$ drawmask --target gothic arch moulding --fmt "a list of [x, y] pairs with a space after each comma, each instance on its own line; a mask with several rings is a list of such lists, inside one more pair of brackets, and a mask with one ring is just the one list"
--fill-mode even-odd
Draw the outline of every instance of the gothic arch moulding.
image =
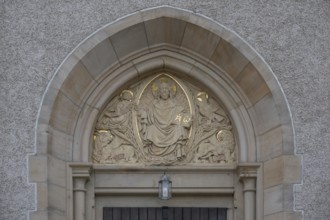
[[[37, 183], [37, 211], [30, 213], [31, 219], [45, 219], [52, 217], [59, 219], [72, 219], [73, 215], [72, 188], [72, 175], [89, 176], [88, 172], [71, 170], [70, 165], [91, 166], [94, 143], [93, 136], [98, 119], [103, 113], [110, 101], [117, 97], [131, 85], [162, 73], [196, 87], [213, 98], [225, 112], [232, 124], [237, 150], [235, 162], [243, 171], [238, 171], [242, 180], [246, 177], [251, 164], [258, 167], [256, 172], [258, 176], [256, 186], [258, 191], [255, 210], [257, 219], [286, 219], [291, 216], [298, 216], [293, 210], [293, 184], [300, 181], [300, 159], [294, 155], [294, 140], [290, 112], [283, 92], [274, 74], [262, 58], [243, 40], [238, 35], [219, 24], [209, 19], [189, 11], [164, 6], [140, 11], [118, 20], [100, 29], [90, 36], [75, 49], [60, 66], [49, 85], [43, 100], [38, 120], [37, 137], [37, 154], [30, 157], [30, 180]], [[247, 213], [249, 209], [247, 205], [244, 212]]]

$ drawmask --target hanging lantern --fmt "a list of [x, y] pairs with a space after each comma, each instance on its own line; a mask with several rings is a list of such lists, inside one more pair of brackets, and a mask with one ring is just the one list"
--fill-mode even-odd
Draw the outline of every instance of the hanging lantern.
[[167, 200], [171, 198], [172, 197], [171, 192], [172, 181], [170, 181], [170, 180], [166, 174], [164, 174], [159, 181], [159, 198], [163, 200]]

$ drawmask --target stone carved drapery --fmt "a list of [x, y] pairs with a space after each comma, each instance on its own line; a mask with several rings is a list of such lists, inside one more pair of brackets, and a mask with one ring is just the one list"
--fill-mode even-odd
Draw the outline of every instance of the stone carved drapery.
[[163, 73], [148, 78], [130, 86], [112, 99], [98, 119], [94, 134], [94, 146], [92, 158], [94, 163], [107, 164], [129, 164], [133, 163], [155, 165], [180, 165], [197, 163], [214, 164], [230, 164], [236, 161], [235, 148], [235, 141], [230, 120], [225, 112], [221, 107], [208, 93], [189, 83], [168, 74]]

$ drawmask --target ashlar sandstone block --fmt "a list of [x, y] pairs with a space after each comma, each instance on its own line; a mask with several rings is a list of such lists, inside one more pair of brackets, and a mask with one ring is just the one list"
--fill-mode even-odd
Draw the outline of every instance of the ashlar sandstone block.
[[146, 31], [148, 39], [149, 46], [151, 47], [154, 45], [160, 44], [164, 44], [164, 43], [173, 45], [180, 46], [183, 36], [186, 24], [186, 22], [177, 19], [162, 17], [163, 18], [159, 18], [151, 20], [145, 22]]
[[267, 188], [275, 186], [281, 184], [287, 184], [296, 183], [300, 182], [301, 174], [300, 162], [300, 158], [298, 156], [292, 155], [285, 155], [266, 161], [264, 164], [264, 188]]
[[30, 156], [29, 159], [29, 181], [32, 182], [46, 182], [47, 180], [47, 156], [39, 155], [37, 156]]
[[249, 62], [249, 60], [244, 57], [238, 50], [226, 41], [222, 39], [216, 48], [216, 49], [211, 58], [211, 62], [212, 62], [217, 65], [222, 69], [230, 76], [234, 79], [244, 68]]
[[301, 215], [300, 213], [288, 212], [278, 212], [280, 213], [276, 213], [271, 215], [265, 216], [264, 220], [301, 220]]
[[208, 31], [200, 27], [190, 23], [188, 23], [186, 28], [181, 46], [185, 48], [189, 49], [205, 57], [206, 58], [210, 58], [215, 50], [220, 40], [220, 37], [211, 32]]

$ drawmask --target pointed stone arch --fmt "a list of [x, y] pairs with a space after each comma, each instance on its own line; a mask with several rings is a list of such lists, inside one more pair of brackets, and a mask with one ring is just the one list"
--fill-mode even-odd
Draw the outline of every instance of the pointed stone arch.
[[36, 155], [29, 158], [30, 180], [37, 183], [37, 211], [31, 214], [31, 219], [72, 219], [72, 193], [68, 193], [73, 181], [68, 177], [68, 165], [72, 163], [89, 165], [93, 130], [98, 116], [110, 99], [128, 84], [159, 71], [167, 71], [188, 81], [196, 82], [216, 97], [224, 106], [231, 118], [238, 138], [239, 154], [239, 164], [258, 163], [260, 177], [257, 184], [261, 190], [257, 196], [257, 219], [286, 219], [290, 216], [298, 216], [293, 211], [293, 184], [300, 181], [300, 159], [294, 155], [294, 135], [289, 108], [282, 90], [273, 72], [260, 55], [235, 33], [214, 21], [189, 11], [163, 6], [133, 13], [98, 30], [81, 43], [63, 62], [50, 82], [41, 105], [36, 136]]

